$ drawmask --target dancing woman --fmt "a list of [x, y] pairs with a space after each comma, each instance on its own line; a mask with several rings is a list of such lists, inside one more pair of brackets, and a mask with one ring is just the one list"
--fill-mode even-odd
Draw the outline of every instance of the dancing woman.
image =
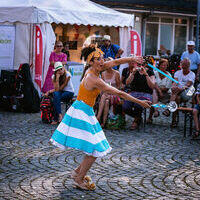
[[91, 47], [86, 47], [87, 49], [84, 54], [84, 57], [88, 64], [88, 69], [84, 75], [80, 85], [79, 92], [76, 100], [68, 110], [63, 119], [52, 136], [51, 141], [54, 145], [64, 149], [67, 147], [74, 148], [82, 151], [86, 154], [81, 164], [72, 172], [71, 176], [74, 181], [74, 185], [78, 188], [86, 190], [91, 190], [95, 189], [95, 185], [90, 183], [85, 177], [88, 171], [97, 158], [104, 156], [112, 150], [97, 119], [93, 110], [96, 98], [101, 91], [116, 95], [127, 100], [137, 103], [144, 107], [149, 108], [151, 102], [147, 101], [142, 101], [135, 98], [126, 93], [115, 88], [105, 83], [99, 76], [100, 72], [117, 65], [123, 64], [134, 60], [135, 62], [142, 63], [143, 59], [140, 57], [134, 57], [122, 58], [110, 61], [104, 62], [103, 57], [103, 53], [99, 48]]

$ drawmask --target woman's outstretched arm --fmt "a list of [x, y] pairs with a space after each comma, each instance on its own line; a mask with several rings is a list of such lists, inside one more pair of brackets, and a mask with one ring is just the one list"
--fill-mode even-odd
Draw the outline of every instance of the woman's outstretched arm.
[[119, 90], [118, 89], [107, 84], [102, 80], [99, 78], [95, 79], [91, 79], [90, 84], [94, 85], [92, 86], [97, 88], [103, 92], [104, 92], [116, 95], [126, 100], [139, 104], [144, 107], [146, 108], [150, 108], [151, 106], [151, 102], [146, 100], [140, 100], [138, 99], [133, 97], [127, 93], [123, 91]]
[[132, 62], [136, 62], [140, 64], [142, 64], [144, 61], [142, 57], [138, 56], [134, 57], [126, 57], [113, 60], [109, 61], [106, 61], [104, 64], [104, 66], [105, 70], [109, 68], [113, 68], [111, 67], [116, 66], [118, 65], [127, 63]]

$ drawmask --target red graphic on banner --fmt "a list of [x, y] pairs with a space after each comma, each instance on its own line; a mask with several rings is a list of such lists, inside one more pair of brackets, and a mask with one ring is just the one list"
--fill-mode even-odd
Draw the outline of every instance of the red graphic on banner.
[[133, 54], [137, 56], [141, 56], [142, 54], [142, 46], [140, 36], [138, 33], [139, 32], [134, 31], [130, 31], [131, 37], [131, 54]]
[[43, 48], [42, 33], [40, 27], [36, 25], [35, 43], [35, 81], [41, 90], [42, 76], [42, 68], [43, 52]]

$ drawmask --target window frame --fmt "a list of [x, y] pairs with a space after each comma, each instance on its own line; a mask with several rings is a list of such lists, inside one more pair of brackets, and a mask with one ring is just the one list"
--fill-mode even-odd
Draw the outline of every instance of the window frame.
[[[186, 42], [189, 34], [189, 18], [185, 17], [173, 16], [153, 16], [157, 18], [158, 18], [158, 22], [145, 20], [146, 25], [149, 24], [158, 24], [157, 47], [157, 51], [156, 49], [157, 54], [152, 56], [158, 56], [158, 51], [160, 48], [161, 26], [162, 25], [172, 25], [172, 35], [171, 48], [170, 50], [172, 55], [174, 53], [175, 37], [175, 30], [176, 26], [185, 26], [186, 28], [186, 36], [185, 40], [186, 38]], [[178, 18], [186, 20], [186, 24], [182, 24], [176, 23], [175, 19], [180, 19]], [[173, 20], [172, 23], [162, 22], [161, 21], [162, 18], [168, 18]], [[144, 41], [145, 47], [144, 55], [145, 54], [146, 56], [146, 45]], [[146, 41], [146, 27], [148, 26], [145, 26], [145, 41]], [[194, 26], [193, 27], [194, 29]]]

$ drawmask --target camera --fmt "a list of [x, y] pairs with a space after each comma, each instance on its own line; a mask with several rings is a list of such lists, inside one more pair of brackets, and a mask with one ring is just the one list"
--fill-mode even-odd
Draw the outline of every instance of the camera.
[[142, 68], [138, 67], [136, 69], [137, 71], [141, 71]]

